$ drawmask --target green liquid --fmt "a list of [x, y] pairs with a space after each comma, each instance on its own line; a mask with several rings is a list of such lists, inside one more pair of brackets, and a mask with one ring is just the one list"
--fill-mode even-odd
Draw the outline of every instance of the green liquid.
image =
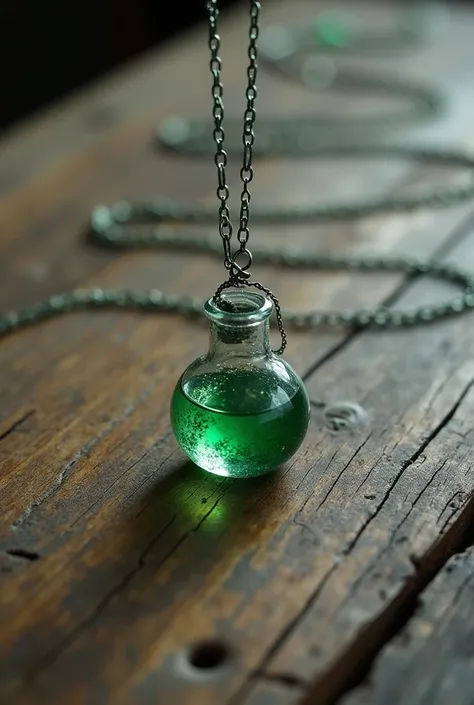
[[296, 386], [283, 366], [281, 376], [270, 370], [226, 371], [207, 373], [192, 377], [183, 385], [181, 379], [176, 387], [171, 406], [171, 421], [178, 442], [189, 458], [202, 468], [218, 475], [236, 477], [249, 477], [261, 475], [275, 469], [292, 457], [304, 439], [309, 421], [309, 403], [304, 386]]

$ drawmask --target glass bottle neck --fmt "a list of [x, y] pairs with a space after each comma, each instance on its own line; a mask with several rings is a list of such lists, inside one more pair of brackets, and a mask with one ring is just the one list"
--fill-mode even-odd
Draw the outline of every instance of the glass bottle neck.
[[210, 321], [210, 341], [209, 358], [246, 357], [265, 356], [270, 354], [270, 333], [269, 318], [265, 320], [247, 325], [232, 326], [228, 325], [224, 325], [220, 322]]

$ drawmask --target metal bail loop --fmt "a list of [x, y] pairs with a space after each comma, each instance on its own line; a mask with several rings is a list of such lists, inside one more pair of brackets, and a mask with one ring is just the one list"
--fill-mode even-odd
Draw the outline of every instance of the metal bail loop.
[[[248, 281], [251, 276], [250, 272], [248, 271], [252, 264], [253, 259], [250, 251], [246, 249], [242, 250], [238, 250], [232, 255], [230, 266], [230, 279], [238, 281]], [[246, 257], [246, 261], [240, 265], [237, 260], [242, 256]]]

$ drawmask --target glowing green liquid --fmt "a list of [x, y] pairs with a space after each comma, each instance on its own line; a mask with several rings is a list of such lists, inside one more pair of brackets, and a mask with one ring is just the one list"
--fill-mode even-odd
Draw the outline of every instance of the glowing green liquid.
[[233, 371], [201, 374], [191, 378], [183, 386], [181, 380], [177, 385], [171, 405], [171, 422], [177, 439], [184, 452], [201, 468], [219, 475], [237, 477], [248, 477], [261, 475], [275, 469], [290, 458], [296, 451], [304, 438], [309, 422], [309, 403], [303, 385], [295, 391], [295, 385], [280, 378], [271, 371], [257, 370], [253, 371]]

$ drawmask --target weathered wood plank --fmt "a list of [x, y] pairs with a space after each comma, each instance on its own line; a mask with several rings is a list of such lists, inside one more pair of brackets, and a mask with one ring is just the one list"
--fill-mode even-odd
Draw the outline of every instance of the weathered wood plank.
[[[395, 438], [402, 439], [402, 444], [392, 441], [395, 447], [391, 460], [375, 471], [371, 481], [375, 486], [361, 488], [357, 497], [351, 499], [352, 510], [341, 528], [340, 511], [349, 512], [334, 490], [330, 502], [325, 502], [315, 518], [312, 514], [313, 502], [321, 503], [334, 479], [348, 466], [342, 481], [352, 487], [375, 453], [380, 450], [380, 442], [367, 440], [368, 430], [362, 439], [358, 436], [340, 441], [314, 429], [308, 448], [299, 463], [293, 467], [293, 473], [257, 488], [203, 487], [203, 493], [192, 493], [187, 517], [175, 509], [182, 504], [170, 505], [170, 494], [176, 504], [189, 484], [190, 476], [186, 473], [171, 478], [174, 487], [171, 493], [161, 486], [154, 492], [152, 503], [136, 518], [137, 506], [127, 507], [129, 492], [125, 487], [136, 479], [129, 476], [120, 479], [123, 484], [114, 488], [115, 500], [123, 503], [121, 511], [116, 513], [117, 519], [125, 523], [129, 541], [138, 522], [144, 522], [151, 541], [156, 541], [150, 554], [137, 558], [138, 563], [131, 571], [131, 588], [127, 588], [99, 610], [100, 618], [114, 621], [119, 618], [131, 627], [123, 635], [130, 648], [134, 633], [139, 634], [141, 663], [143, 669], [145, 653], [142, 646], [147, 638], [149, 664], [156, 664], [159, 649], [175, 649], [181, 638], [191, 637], [190, 623], [194, 638], [208, 636], [213, 614], [217, 610], [219, 624], [223, 621], [222, 607], [225, 603], [230, 613], [225, 621], [225, 634], [237, 643], [251, 639], [244, 655], [246, 659], [253, 659], [262, 646], [260, 637], [255, 644], [257, 624], [264, 620], [267, 640], [277, 639], [283, 623], [290, 623], [292, 609], [297, 615], [315, 582], [324, 578], [324, 573], [350, 544], [384, 498], [377, 495], [410, 459], [419, 451], [419, 447], [450, 415], [465, 387], [470, 373], [469, 329], [461, 319], [450, 323], [420, 331], [364, 336], [354, 345], [359, 345], [382, 346], [384, 364], [376, 357], [382, 369], [382, 378], [372, 395], [374, 400], [366, 405], [377, 410], [378, 436], [384, 439], [390, 432], [389, 426], [394, 416], [399, 419], [395, 427]], [[90, 570], [93, 555], [103, 555], [91, 535], [103, 532], [104, 508], [101, 515], [94, 520], [94, 524], [78, 522], [77, 528], [79, 536], [69, 541], [68, 552], [77, 550], [78, 541], [88, 541], [89, 546], [85, 556], [66, 566], [61, 565], [61, 583], [56, 579], [56, 589], [66, 590], [64, 600], [73, 574], [82, 573], [78, 587], [80, 592], [93, 590], [93, 576], [84, 572], [86, 567]], [[70, 664], [82, 661], [91, 674], [103, 667], [94, 649], [93, 664], [87, 658], [92, 643], [97, 639], [99, 643], [111, 632], [97, 626], [86, 631], [69, 651]], [[399, 352], [407, 346], [407, 336], [411, 343], [413, 361], [408, 388], [391, 392], [398, 409], [387, 408], [383, 414], [376, 402], [379, 398], [385, 403], [394, 375], [403, 373], [404, 362]], [[454, 335], [453, 328], [459, 341], [459, 347], [451, 348], [434, 384], [433, 367], [441, 362], [434, 357], [430, 367], [426, 368], [426, 350], [441, 349], [446, 358], [447, 341]], [[352, 369], [343, 358], [340, 369], [348, 373], [353, 385], [371, 388], [373, 370]], [[439, 502], [448, 501], [444, 493], [459, 491], [460, 478], [451, 471], [438, 496]], [[137, 472], [147, 473], [150, 493], [156, 485], [152, 455], [137, 465]], [[117, 559], [131, 545], [123, 543], [125, 537], [119, 535], [116, 546], [107, 538], [108, 553]], [[166, 584], [166, 576], [183, 569], [187, 588], [180, 587], [176, 596], [173, 582]], [[331, 374], [331, 362], [324, 369], [325, 384], [334, 389], [337, 365], [334, 361], [335, 373]], [[157, 512], [161, 514], [167, 535], [153, 536]], [[244, 609], [241, 601], [244, 597], [239, 590], [248, 590], [253, 584], [255, 590], [249, 606]], [[58, 661], [71, 686], [71, 676], [67, 653]], [[422, 533], [424, 544], [431, 545], [436, 535], [436, 527]], [[154, 666], [151, 684], [156, 689], [164, 672]], [[316, 538], [310, 531], [330, 537], [329, 544], [315, 546]], [[267, 621], [278, 599], [279, 620]], [[173, 543], [180, 544], [179, 550], [162, 565]], [[371, 551], [383, 550], [383, 543], [370, 539]], [[203, 702], [209, 702], [209, 688], [217, 685], [212, 683], [202, 692]], [[404, 552], [401, 579], [407, 576], [406, 565], [409, 561]], [[350, 359], [362, 367], [363, 356], [351, 354]], [[203, 581], [209, 570], [218, 583]], [[340, 564], [352, 575], [349, 558]], [[166, 612], [159, 615], [155, 612], [163, 603], [168, 605]], [[38, 638], [48, 644], [48, 635], [39, 630]], [[297, 589], [299, 594], [290, 601], [283, 598]], [[45, 626], [51, 623], [47, 611], [42, 614]], [[357, 450], [361, 445], [366, 456], [357, 459]], [[419, 475], [419, 464], [415, 463], [411, 469], [415, 476]], [[362, 551], [362, 568], [366, 569], [367, 556]], [[45, 591], [41, 603], [44, 608], [49, 591]], [[376, 500], [367, 499], [365, 495], [372, 497], [369, 490], [376, 492]], [[408, 434], [406, 427], [409, 419], [414, 428]], [[102, 562], [99, 573], [103, 581], [105, 566]], [[160, 643], [156, 644], [155, 633], [160, 629]], [[236, 596], [226, 604], [223, 595]], [[29, 581], [36, 569], [36, 562], [29, 572]], [[325, 476], [321, 476], [321, 467], [328, 465]], [[125, 671], [126, 662], [120, 661], [120, 671]], [[143, 692], [148, 692], [151, 686], [148, 679]], [[171, 511], [163, 516], [163, 504]], [[281, 528], [274, 534], [275, 520]], [[227, 694], [229, 685], [226, 680], [223, 692]], [[222, 513], [215, 514], [216, 507], [222, 507]], [[171, 632], [165, 631], [165, 625], [170, 623]], [[88, 526], [89, 535], [85, 537], [84, 526]], [[173, 672], [165, 663], [165, 673]], [[437, 386], [443, 386], [436, 399]], [[292, 663], [290, 671], [295, 678], [295, 670]], [[138, 620], [137, 610], [145, 615]], [[55, 687], [60, 687], [56, 672]], [[55, 505], [55, 511], [59, 513], [62, 507]], [[143, 543], [143, 525], [139, 532]], [[301, 505], [306, 502], [305, 511], [301, 512]], [[421, 522], [427, 521], [421, 512]], [[38, 601], [32, 610], [38, 610]], [[406, 486], [410, 487], [411, 474]], [[192, 606], [198, 596], [199, 603]], [[201, 526], [201, 531], [191, 530]], [[387, 519], [382, 515], [381, 523]], [[218, 542], [211, 540], [220, 537]]]
[[[318, 535], [319, 512], [313, 514], [314, 500], [323, 500], [329, 485], [342, 470], [342, 482], [363, 469], [357, 465], [359, 445], [368, 464], [381, 444], [404, 442], [377, 480], [384, 488], [452, 412], [468, 381], [470, 344], [468, 325], [460, 321], [433, 330], [394, 334], [372, 353], [376, 336], [329, 368], [328, 384], [312, 388], [316, 399], [379, 385], [368, 398], [376, 412], [391, 393], [393, 377], [404, 372], [401, 356], [408, 345], [414, 349], [415, 368], [405, 377], [411, 395], [399, 395], [381, 416], [373, 439], [328, 437], [322, 429], [313, 428], [301, 458], [288, 473], [243, 487], [213, 481], [184, 464], [169, 435], [166, 406], [176, 375], [204, 343], [204, 329], [172, 317], [147, 318], [109, 313], [69, 317], [17, 335], [2, 343], [6, 364], [1, 377], [10, 388], [3, 442], [2, 493], [13, 501], [3, 519], [3, 569], [13, 573], [2, 594], [8, 626], [1, 638], [5, 653], [2, 689], [27, 699], [22, 680], [36, 676], [34, 698], [62, 697], [73, 703], [107, 694], [112, 702], [155, 702], [157, 692], [165, 688], [172, 702], [222, 702], [265, 663], [266, 656], [314, 593], [324, 572], [352, 541], [381, 498], [373, 504], [359, 493], [347, 523], [339, 527], [333, 515], [346, 507], [335, 490], [321, 512], [335, 538], [321, 551], [307, 525]], [[141, 192], [155, 169], [151, 153], [145, 154], [149, 125], [124, 129], [68, 164], [60, 164], [45, 176], [47, 185], [34, 182], [10, 202], [10, 218], [19, 217], [21, 224], [8, 246], [12, 261], [23, 263], [39, 231], [31, 219], [44, 209], [41, 240], [66, 274], [30, 284], [23, 301], [84, 281], [89, 270], [95, 272], [94, 283], [107, 285], [154, 286], [189, 292], [191, 285], [202, 297], [209, 292], [210, 267], [173, 255], [134, 254], [95, 261], [85, 246], [70, 249], [82, 219], [99, 194], [103, 200]], [[369, 224], [329, 227], [318, 240], [341, 250], [377, 245], [386, 250], [410, 243], [410, 252], [434, 251], [466, 216], [466, 207], [435, 215], [373, 219]], [[182, 680], [175, 667], [190, 640], [225, 636], [235, 648], [235, 660], [215, 679]], [[274, 280], [286, 301], [295, 306], [309, 294], [335, 305], [351, 291], [352, 277], [314, 279], [298, 272]], [[261, 165], [261, 196], [284, 195], [298, 173], [298, 198], [312, 197], [314, 185], [296, 165]], [[298, 335], [294, 357], [303, 372], [345, 338], [343, 334], [309, 334]], [[443, 359], [438, 384], [447, 383], [457, 363], [461, 370], [435, 404], [428, 374], [439, 375], [434, 363], [426, 370], [420, 361], [433, 347]], [[374, 279], [351, 298], [360, 305], [370, 305], [391, 293], [399, 281]], [[197, 167], [185, 176], [188, 196], [205, 198], [212, 191], [213, 171], [203, 180]], [[461, 40], [445, 75], [455, 75], [464, 66], [466, 47]], [[160, 171], [160, 179], [170, 179], [170, 196], [179, 191], [183, 162], [173, 165], [173, 177]], [[382, 191], [405, 171], [379, 171], [371, 171]], [[445, 351], [447, 336], [459, 332], [463, 352]], [[363, 372], [352, 362], [362, 351], [377, 366]], [[335, 188], [335, 176], [317, 178], [324, 196]], [[32, 215], [17, 216], [26, 193], [31, 195]], [[422, 552], [439, 534], [434, 530], [423, 533]], [[13, 303], [17, 274], [9, 279], [8, 301]], [[60, 186], [60, 205], [51, 206], [54, 185]], [[419, 426], [406, 433], [405, 423], [412, 415]], [[467, 113], [462, 113], [460, 135], [466, 135]], [[354, 190], [353, 170], [346, 181], [348, 191]], [[302, 242], [313, 235], [301, 230]], [[316, 670], [311, 663], [304, 680]], [[417, 416], [420, 398], [426, 406]], [[69, 238], [61, 240], [67, 223]], [[417, 169], [415, 184], [424, 178]], [[421, 366], [421, 382], [414, 379]], [[390, 411], [396, 412], [392, 430]], [[297, 673], [290, 660], [290, 675]]]
[[[310, 381], [310, 389], [329, 401], [342, 395], [363, 405], [374, 418], [370, 427], [360, 440], [365, 442], [356, 459], [343, 473], [326, 473], [323, 483], [327, 488], [322, 504], [319, 496], [306, 504], [302, 521], [311, 528], [313, 519], [331, 544], [342, 527], [337, 528], [337, 522], [354, 533], [347, 556], [339, 564], [335, 550], [331, 566], [316, 597], [311, 599], [291, 635], [266, 667], [270, 674], [288, 672], [304, 681], [309, 673], [318, 675], [311, 691], [318, 694], [319, 702], [329, 702], [343, 684], [343, 673], [349, 680], [361, 663], [368, 624], [386, 631], [384, 608], [431, 566], [432, 552], [443, 545], [443, 537], [461, 511], [466, 510], [464, 521], [471, 521], [473, 482], [469, 433], [473, 398], [473, 371], [469, 352], [473, 344], [465, 321], [452, 321], [423, 331], [403, 333], [364, 334]], [[454, 260], [467, 266], [474, 264], [472, 249], [474, 240], [472, 235], [456, 249]], [[420, 283], [402, 298], [402, 303], [409, 303], [430, 291], [433, 296], [442, 296], [442, 291], [434, 292], [427, 283]], [[342, 514], [336, 520], [334, 507], [339, 507]], [[434, 426], [432, 422], [437, 414], [440, 421]], [[340, 364], [347, 372], [342, 379]], [[344, 637], [346, 649], [339, 649]]]
[[[313, 428], [306, 451], [290, 473], [251, 486], [213, 485], [208, 477], [197, 492], [188, 487], [193, 475], [182, 471], [157, 487], [155, 477], [149, 478], [148, 505], [139, 517], [123, 484], [115, 489], [115, 499], [125, 508], [118, 514], [132, 536], [141, 521], [155, 524], [160, 513], [165, 534], [150, 536], [148, 551], [137, 557], [137, 564], [117, 584], [76, 634], [74, 643], [55, 661], [53, 681], [43, 674], [35, 684], [35, 692], [69, 692], [87, 677], [95, 689], [107, 687], [110, 698], [149, 702], [150, 693], [158, 691], [185, 702], [211, 702], [228, 695], [239, 681], [243, 670], [257, 667], [264, 639], [269, 645], [278, 640], [283, 624], [289, 625], [318, 586], [327, 581], [311, 611], [306, 614], [300, 630], [285, 645], [272, 666], [276, 676], [281, 662], [293, 678], [308, 678], [308, 645], [301, 634], [318, 635], [310, 660], [323, 659], [344, 640], [389, 604], [413, 573], [412, 554], [424, 556], [444, 528], [440, 520], [454, 494], [461, 498], [449, 520], [459, 516], [474, 481], [469, 471], [471, 451], [462, 436], [469, 425], [474, 394], [465, 391], [472, 381], [472, 337], [466, 323], [460, 319], [425, 330], [362, 336], [353, 345], [365, 348], [365, 359], [377, 360], [377, 368], [366, 369], [363, 355], [348, 352], [323, 367], [325, 388], [338, 391], [336, 373], [344, 369], [346, 390], [366, 389], [367, 399], [349, 394], [375, 413], [370, 427], [341, 441]], [[238, 651], [223, 679], [197, 681], [191, 690], [175, 668], [176, 660], [189, 642], [218, 636]], [[92, 526], [84, 517], [77, 527], [88, 526], [88, 550], [69, 564], [58, 566], [62, 574], [54, 581], [67, 603], [72, 571], [81, 593], [93, 590], [92, 566], [103, 553], [93, 534], [105, 536], [97, 518]], [[107, 550], [116, 562], [128, 547], [120, 533], [115, 542], [108, 531]], [[48, 641], [47, 627], [50, 623], [45, 594], [41, 601], [45, 632], [38, 624], [37, 639]], [[107, 644], [120, 623], [120, 643], [115, 643], [113, 662]], [[137, 472], [153, 473], [153, 457], [137, 465]], [[409, 345], [412, 363], [408, 371], [401, 352]], [[408, 380], [402, 388], [393, 388], [393, 377]], [[454, 529], [453, 540], [461, 539], [462, 523]], [[95, 569], [104, 581], [106, 566], [102, 563]], [[445, 539], [437, 559], [450, 549]], [[20, 654], [24, 644], [18, 643], [13, 652]], [[440, 457], [450, 460], [440, 469]], [[360, 586], [355, 590], [354, 580], [360, 575]], [[36, 568], [35, 562], [30, 569], [30, 581]], [[68, 550], [78, 543], [70, 539]], [[173, 543], [179, 547], [169, 556]], [[122, 675], [119, 689], [116, 672]], [[455, 337], [457, 346], [447, 345]], [[350, 597], [345, 609], [340, 606]]]
[[341, 700], [341, 705], [376, 705], [380, 703], [411, 705], [471, 705], [473, 701], [472, 648], [474, 629], [472, 610], [474, 579], [474, 553], [472, 548], [453, 557], [419, 599], [415, 614], [403, 631], [382, 651], [373, 670], [365, 683]]

